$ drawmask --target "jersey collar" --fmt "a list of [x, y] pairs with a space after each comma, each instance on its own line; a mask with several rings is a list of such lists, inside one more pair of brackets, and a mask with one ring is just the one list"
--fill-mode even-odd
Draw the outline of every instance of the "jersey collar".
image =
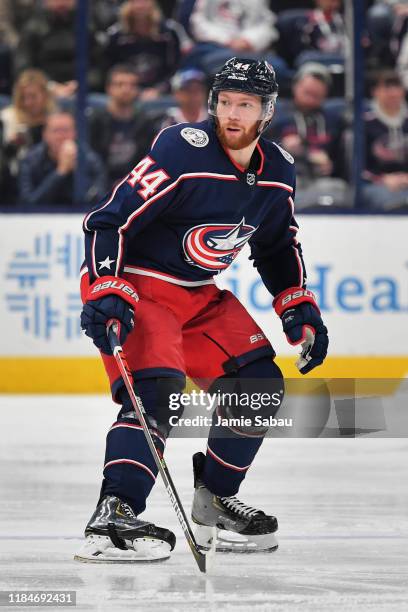
[[262, 173], [264, 165], [264, 154], [259, 142], [258, 142], [251, 158], [248, 170], [236, 162], [231, 156], [228, 150], [221, 145], [224, 151], [231, 162], [240, 173], [246, 173], [251, 170], [255, 172], [254, 166], [258, 166], [256, 173], [258, 176]]

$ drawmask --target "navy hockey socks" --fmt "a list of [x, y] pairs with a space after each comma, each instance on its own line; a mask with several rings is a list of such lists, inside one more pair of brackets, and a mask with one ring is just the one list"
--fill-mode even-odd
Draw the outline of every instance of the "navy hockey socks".
[[217, 418], [216, 411], [213, 416], [213, 422], [210, 431], [206, 456], [202, 479], [204, 483], [211, 492], [219, 496], [230, 496], [236, 494], [263, 441], [262, 437], [249, 438], [235, 433], [225, 426], [215, 425]]
[[[210, 491], [216, 495], [223, 497], [231, 496], [236, 494], [263, 441], [268, 427], [230, 427], [223, 424], [218, 424], [219, 417], [227, 416], [250, 417], [260, 413], [263, 417], [274, 416], [280, 407], [283, 397], [284, 383], [281, 371], [270, 357], [263, 357], [246, 365], [228, 376], [217, 379], [211, 387], [211, 391], [219, 393], [231, 398], [237, 394], [237, 403], [232, 410], [224, 410], [220, 407], [214, 411], [208, 441], [208, 445], [202, 478], [204, 483]], [[263, 407], [257, 412], [250, 409], [243, 401], [245, 395], [250, 405], [253, 400], [259, 399], [260, 393], [270, 398], [271, 403]]]
[[[146, 500], [154, 484], [158, 471], [145, 437], [142, 427], [134, 418], [121, 418], [114, 423], [108, 433], [105, 457], [104, 478], [101, 495], [114, 495], [129, 504], [137, 515], [144, 511], [146, 506]], [[159, 432], [152, 432], [156, 447], [163, 455], [165, 441]]]

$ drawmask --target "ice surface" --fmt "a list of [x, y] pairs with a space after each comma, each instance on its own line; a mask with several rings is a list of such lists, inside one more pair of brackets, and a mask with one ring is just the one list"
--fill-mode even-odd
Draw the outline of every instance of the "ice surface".
[[[72, 560], [98, 496], [106, 430], [114, 419], [116, 410], [108, 397], [48, 396], [0, 396], [0, 589], [76, 590], [78, 610], [193, 611], [341, 611], [408, 610], [408, 441], [404, 439], [267, 439], [239, 492], [242, 500], [277, 515], [279, 522], [280, 551], [267, 555], [218, 555], [211, 576], [199, 575], [160, 479], [151, 495], [146, 517], [175, 531], [179, 541], [171, 559], [160, 564], [123, 566], [80, 564]], [[205, 447], [205, 440], [173, 439], [168, 443], [167, 462], [186, 508], [190, 508], [192, 492], [191, 454]]]

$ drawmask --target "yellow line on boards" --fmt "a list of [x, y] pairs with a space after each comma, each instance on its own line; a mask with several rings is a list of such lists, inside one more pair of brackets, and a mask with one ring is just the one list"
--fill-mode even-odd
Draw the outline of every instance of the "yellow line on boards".
[[[109, 393], [109, 387], [106, 375], [101, 360], [96, 357], [0, 357], [0, 393], [36, 393], [40, 394], [67, 393], [93, 394], [98, 393]], [[330, 356], [321, 367], [317, 368], [306, 377], [301, 376], [294, 365], [296, 358], [295, 354], [293, 357], [279, 357], [276, 361], [281, 368], [286, 378], [319, 378], [401, 379], [408, 375], [408, 356], [342, 356]]]
[[[316, 378], [373, 378], [380, 379], [397, 378], [399, 379], [408, 376], [408, 355], [398, 355], [394, 356], [329, 356], [321, 366], [314, 369], [308, 376]], [[296, 356], [294, 358], [285, 356], [276, 358], [276, 362], [281, 368], [285, 376], [289, 378], [295, 378], [299, 377], [303, 378], [295, 366]]]
[[13, 358], [0, 358], [0, 393], [36, 393], [41, 394], [68, 393], [109, 393], [109, 386], [106, 374], [101, 359], [97, 357], [82, 358], [74, 357], [17, 357]]

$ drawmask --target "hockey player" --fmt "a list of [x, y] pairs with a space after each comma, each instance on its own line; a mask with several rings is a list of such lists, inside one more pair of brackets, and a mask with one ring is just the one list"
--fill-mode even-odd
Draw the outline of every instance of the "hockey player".
[[[132, 561], [168, 558], [176, 540], [172, 532], [139, 519], [158, 472], [111, 352], [105, 327], [112, 318], [120, 321], [119, 335], [160, 454], [170, 430], [170, 397], [183, 391], [186, 374], [205, 389], [216, 393], [231, 389], [231, 381], [241, 392], [264, 391], [283, 399], [282, 373], [274, 361], [275, 352], [263, 332], [231, 292], [218, 290], [213, 277], [229, 266], [248, 241], [255, 267], [274, 299], [273, 304], [290, 343], [304, 345], [298, 368], [304, 374], [324, 361], [329, 339], [313, 294], [307, 288], [301, 248], [295, 237], [299, 227], [293, 217], [295, 181], [293, 158], [276, 144], [261, 138], [272, 117], [278, 89], [273, 68], [265, 61], [231, 58], [216, 76], [209, 97], [209, 120], [193, 124], [180, 124], [164, 129], [154, 141], [150, 152], [115, 186], [111, 195], [87, 215], [84, 222], [86, 263], [81, 272], [81, 288], [84, 305], [81, 321], [83, 329], [99, 349], [111, 384], [113, 399], [122, 407], [108, 434], [102, 487], [99, 503], [85, 530], [86, 542], [75, 558], [86, 561]], [[243, 539], [238, 550], [276, 550], [276, 518], [241, 502], [235, 497], [268, 428], [245, 418], [242, 426], [229, 427], [227, 418], [251, 417], [251, 410], [239, 404], [219, 405], [213, 416], [206, 454], [198, 453], [193, 457], [195, 482], [192, 519], [199, 526], [198, 543], [207, 544], [209, 527], [231, 531]], [[264, 418], [275, 416], [279, 403], [260, 409]], [[234, 548], [232, 543], [224, 543], [224, 549]]]

